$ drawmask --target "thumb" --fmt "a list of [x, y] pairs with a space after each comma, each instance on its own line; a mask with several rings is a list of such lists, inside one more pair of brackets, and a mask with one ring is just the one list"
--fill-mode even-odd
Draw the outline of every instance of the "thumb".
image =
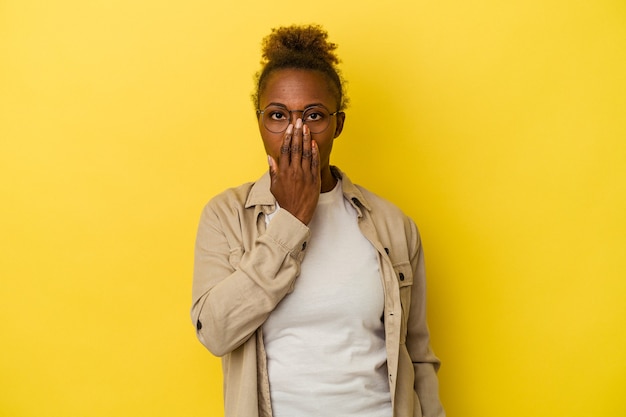
[[267, 155], [270, 173], [271, 177], [275, 175], [277, 170], [277, 166], [276, 162], [272, 156], [268, 155]]

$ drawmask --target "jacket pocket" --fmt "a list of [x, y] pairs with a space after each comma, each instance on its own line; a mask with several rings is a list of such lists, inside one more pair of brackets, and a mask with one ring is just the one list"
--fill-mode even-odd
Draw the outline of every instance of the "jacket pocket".
[[405, 261], [395, 264], [393, 266], [399, 286], [399, 295], [401, 306], [402, 315], [401, 320], [401, 324], [400, 343], [405, 343], [406, 339], [408, 318], [410, 313], [412, 287], [413, 283], [413, 273], [410, 262]]

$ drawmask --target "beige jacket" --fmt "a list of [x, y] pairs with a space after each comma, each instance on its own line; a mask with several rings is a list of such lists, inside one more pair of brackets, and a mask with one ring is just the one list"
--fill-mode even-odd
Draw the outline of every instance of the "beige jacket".
[[[308, 228], [285, 210], [279, 210], [267, 227], [264, 216], [275, 211], [275, 199], [269, 190], [270, 178], [267, 173], [258, 181], [225, 191], [211, 200], [202, 212], [196, 243], [191, 317], [199, 339], [214, 355], [223, 357], [225, 417], [272, 417], [269, 385], [262, 331], [262, 325], [282, 298], [292, 291], [300, 271], [310, 233]], [[437, 374], [439, 362], [429, 347], [429, 333], [426, 321], [424, 259], [419, 235], [414, 223], [392, 204], [354, 184], [334, 166], [333, 173], [342, 180], [343, 193], [357, 211], [360, 230], [378, 251], [385, 296], [384, 317], [389, 380], [394, 417], [441, 417], [446, 416], [439, 401]]]

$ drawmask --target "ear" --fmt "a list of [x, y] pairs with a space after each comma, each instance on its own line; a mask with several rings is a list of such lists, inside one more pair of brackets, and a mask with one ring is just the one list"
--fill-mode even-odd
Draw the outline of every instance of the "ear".
[[334, 138], [337, 138], [341, 133], [343, 129], [345, 121], [346, 116], [345, 112], [339, 112], [336, 116], [336, 127], [334, 135]]

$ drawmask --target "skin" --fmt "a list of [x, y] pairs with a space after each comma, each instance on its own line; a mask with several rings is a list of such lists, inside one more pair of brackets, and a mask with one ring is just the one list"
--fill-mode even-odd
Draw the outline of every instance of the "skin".
[[[288, 211], [303, 223], [308, 224], [312, 218], [321, 192], [327, 192], [333, 189], [337, 181], [333, 176], [330, 169], [330, 156], [334, 140], [341, 134], [345, 120], [345, 113], [341, 112], [331, 118], [329, 127], [323, 132], [318, 134], [310, 134], [307, 126], [302, 124], [301, 113], [294, 112], [289, 126], [285, 132], [276, 134], [266, 130], [259, 116], [259, 128], [268, 158], [271, 181], [270, 190], [282, 208]], [[259, 107], [264, 108], [271, 103], [280, 104], [290, 109], [303, 109], [314, 104], [322, 104], [332, 112], [338, 109], [338, 91], [326, 75], [318, 71], [297, 69], [282, 69], [269, 74], [264, 90], [259, 94]]]

